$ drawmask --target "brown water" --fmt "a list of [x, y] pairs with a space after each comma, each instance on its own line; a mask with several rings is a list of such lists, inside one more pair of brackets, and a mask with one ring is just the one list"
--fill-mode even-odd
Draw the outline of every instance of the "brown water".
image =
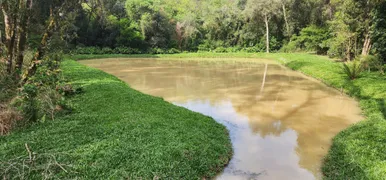
[[357, 103], [339, 92], [301, 74], [283, 67], [272, 61], [258, 60], [252, 64], [241, 59], [229, 59], [225, 62], [217, 60], [196, 61], [192, 60], [119, 59], [100, 59], [94, 60], [81, 61], [81, 63], [101, 69], [118, 77], [128, 83], [134, 88], [145, 93], [162, 97], [166, 100], [175, 104], [203, 114], [211, 116], [229, 129], [234, 150], [234, 155], [230, 163], [217, 179], [321, 179], [320, 170], [322, 159], [326, 154], [330, 146], [332, 137], [348, 126], [362, 119]]

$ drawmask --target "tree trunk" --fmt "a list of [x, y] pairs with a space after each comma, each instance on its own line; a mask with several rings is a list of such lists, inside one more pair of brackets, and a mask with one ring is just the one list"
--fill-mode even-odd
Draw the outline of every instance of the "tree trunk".
[[371, 39], [369, 34], [368, 32], [365, 36], [364, 44], [363, 45], [362, 52], [361, 54], [365, 56], [368, 55], [369, 55], [369, 54], [371, 47]]
[[1, 5], [2, 10], [4, 19], [5, 35], [5, 45], [7, 50], [6, 54], [6, 69], [9, 74], [12, 73], [13, 54], [13, 50], [14, 42], [15, 37], [13, 33], [14, 33], [14, 29], [13, 27], [12, 20], [8, 11], [8, 5], [3, 2]]
[[287, 36], [290, 38], [291, 37], [290, 28], [289, 30], [289, 25], [286, 13], [286, 8], [284, 3], [282, 3], [283, 14], [285, 22], [287, 32]]
[[351, 40], [352, 42], [351, 36], [348, 40], [347, 44], [346, 45], [346, 50], [345, 55], [346, 57], [345, 56], [346, 61], [351, 61], [351, 48], [352, 44]]
[[25, 83], [27, 82], [30, 77], [34, 75], [36, 71], [41, 59], [43, 58], [45, 49], [47, 45], [47, 42], [51, 36], [52, 36], [55, 25], [55, 19], [51, 10], [50, 20], [46, 30], [44, 34], [40, 44], [37, 51], [34, 56], [32, 60], [31, 64], [27, 71], [23, 74], [22, 82]]
[[24, 9], [24, 14], [22, 14], [20, 22], [20, 24], [18, 27], [18, 44], [16, 64], [15, 68], [18, 73], [21, 73], [21, 71], [24, 59], [24, 54], [27, 37], [27, 27], [29, 23], [30, 16], [30, 12], [32, 8], [32, 0], [27, 0], [25, 4], [24, 1], [25, 0], [20, 0], [20, 8]]
[[266, 28], [266, 53], [269, 53], [269, 27], [268, 16], [266, 13], [264, 16], [264, 20]]

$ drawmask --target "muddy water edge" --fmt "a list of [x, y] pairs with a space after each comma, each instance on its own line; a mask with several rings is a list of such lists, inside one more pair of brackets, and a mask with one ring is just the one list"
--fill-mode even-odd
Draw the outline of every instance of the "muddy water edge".
[[356, 101], [346, 96], [338, 91], [300, 73], [293, 71], [278, 64], [274, 61], [258, 59], [175, 59], [100, 59], [79, 61], [83, 64], [100, 69], [117, 77], [126, 82], [133, 88], [150, 95], [162, 97], [169, 102], [212, 117], [229, 129], [234, 150], [234, 155], [230, 163], [225, 169], [223, 173], [219, 174], [218, 179], [321, 179], [321, 173], [320, 169], [323, 158], [326, 154], [331, 144], [331, 140], [337, 133], [362, 119], [361, 112]]

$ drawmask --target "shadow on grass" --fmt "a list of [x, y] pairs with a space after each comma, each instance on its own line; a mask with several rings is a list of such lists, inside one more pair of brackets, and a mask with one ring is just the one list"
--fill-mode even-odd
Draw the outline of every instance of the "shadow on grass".
[[326, 179], [346, 179], [348, 175], [354, 179], [377, 179], [382, 176], [382, 173], [375, 174], [369, 173], [370, 169], [380, 164], [386, 159], [386, 155], [384, 153], [384, 143], [386, 139], [385, 135], [385, 127], [384, 129], [386, 115], [385, 100], [380, 98], [375, 98], [370, 95], [364, 95], [363, 91], [363, 87], [354, 84], [354, 82], [350, 80], [345, 80], [344, 86], [348, 94], [358, 98], [364, 111], [368, 118], [368, 120], [356, 124], [341, 132], [333, 139], [333, 143], [328, 154], [325, 158], [322, 169]]
[[298, 61], [292, 61], [285, 64], [285, 65], [290, 68], [294, 70], [298, 70], [303, 68], [303, 67], [311, 65], [311, 64], [312, 63], [308, 62], [300, 61], [302, 62]]
[[348, 91], [348, 95], [356, 97], [361, 100], [362, 106], [366, 106], [365, 110], [365, 114], [367, 115], [378, 112], [382, 113], [383, 118], [386, 119], [386, 108], [385, 99], [381, 98], [375, 98], [371, 96], [367, 95], [363, 95], [361, 87], [358, 86], [353, 83], [353, 81], [347, 79], [344, 84], [345, 87]]

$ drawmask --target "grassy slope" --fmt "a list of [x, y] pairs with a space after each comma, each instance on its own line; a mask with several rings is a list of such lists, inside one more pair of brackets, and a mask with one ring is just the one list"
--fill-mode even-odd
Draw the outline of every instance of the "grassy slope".
[[[370, 73], [366, 72], [362, 74], [362, 77], [350, 82], [342, 72], [341, 68], [341, 64], [337, 63], [326, 57], [300, 53], [290, 54], [279, 53], [275, 54], [227, 53], [229, 54], [204, 53], [185, 53], [187, 54], [165, 55], [136, 55], [135, 57], [171, 57], [175, 58], [196, 57], [220, 58], [229, 57], [240, 57], [261, 58], [274, 59], [291, 68], [318, 79], [330, 86], [341, 89], [358, 100], [363, 111], [366, 116], [366, 120], [352, 126], [338, 134], [333, 140], [333, 144], [328, 154], [325, 159], [323, 169], [326, 179], [384, 179], [386, 176], [386, 119], [386, 76], [381, 76], [377, 73]], [[93, 56], [77, 56], [82, 59], [114, 57], [133, 57], [125, 55], [97, 55]]]
[[[115, 77], [98, 70], [81, 65], [74, 61], [64, 61], [63, 66], [64, 74], [72, 84], [78, 85], [84, 88], [84, 93], [71, 98], [71, 102], [75, 108], [74, 112], [68, 115], [60, 117], [54, 121], [49, 121], [37, 124], [29, 128], [14, 132], [10, 136], [0, 137], [0, 177], [4, 176], [5, 168], [15, 166], [21, 166], [24, 160], [28, 165], [28, 154], [24, 144], [27, 143], [31, 150], [36, 154], [36, 166], [33, 167], [34, 171], [27, 175], [29, 179], [42, 179], [43, 175], [48, 176], [50, 172], [42, 173], [48, 167], [43, 165], [51, 164], [49, 170], [53, 172], [56, 178], [105, 179], [117, 179], [125, 177], [151, 179], [155, 177], [165, 177], [175, 179], [187, 178], [196, 179], [215, 176], [230, 159], [232, 152], [229, 136], [225, 127], [217, 123], [211, 118], [173, 105], [158, 98], [143, 94], [130, 88], [126, 84]], [[53, 164], [54, 159], [66, 169], [67, 173], [57, 165]], [[11, 177], [15, 178], [18, 174], [13, 170]]]

